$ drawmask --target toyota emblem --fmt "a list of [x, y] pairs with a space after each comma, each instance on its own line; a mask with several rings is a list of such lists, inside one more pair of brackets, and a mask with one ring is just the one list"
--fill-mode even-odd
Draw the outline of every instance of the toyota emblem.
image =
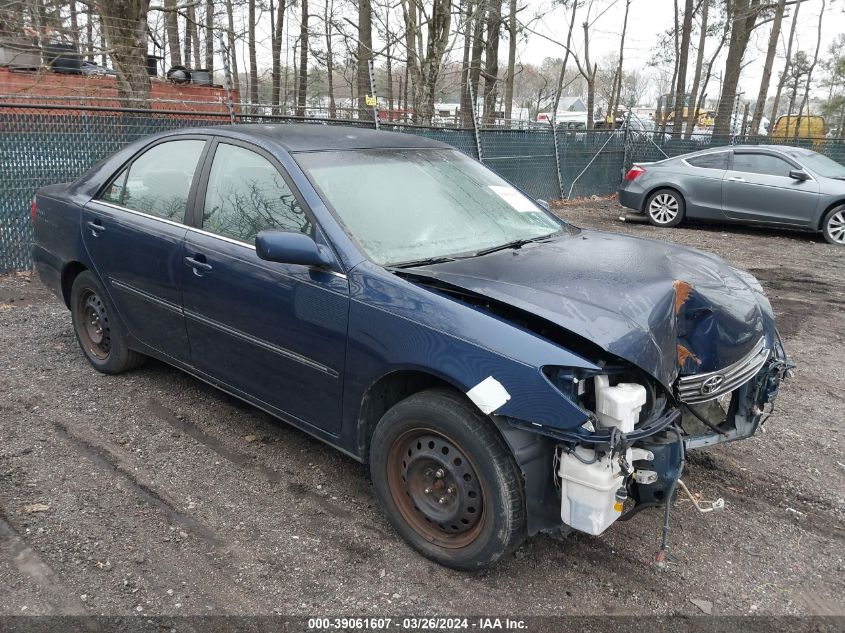
[[709, 395], [715, 393], [721, 387], [725, 380], [725, 376], [718, 374], [710, 377], [703, 382], [700, 388], [701, 395]]

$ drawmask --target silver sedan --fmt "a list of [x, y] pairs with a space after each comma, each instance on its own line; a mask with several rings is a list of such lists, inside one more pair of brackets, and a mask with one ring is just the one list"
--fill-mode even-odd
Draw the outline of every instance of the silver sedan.
[[764, 225], [820, 232], [829, 243], [845, 246], [845, 167], [829, 158], [811, 150], [787, 146], [731, 146], [704, 150], [652, 163], [637, 163], [626, 175], [619, 189], [620, 204], [645, 214], [653, 226], [676, 227], [686, 218], [757, 225]]

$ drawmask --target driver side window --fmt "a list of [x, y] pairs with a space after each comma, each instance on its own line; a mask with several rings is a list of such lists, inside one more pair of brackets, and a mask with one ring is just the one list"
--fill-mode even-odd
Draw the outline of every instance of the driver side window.
[[313, 225], [291, 189], [273, 164], [262, 156], [248, 149], [224, 143], [217, 146], [210, 171], [203, 212], [203, 228], [210, 232], [244, 242], [252, 243], [259, 231], [271, 229], [313, 234]]

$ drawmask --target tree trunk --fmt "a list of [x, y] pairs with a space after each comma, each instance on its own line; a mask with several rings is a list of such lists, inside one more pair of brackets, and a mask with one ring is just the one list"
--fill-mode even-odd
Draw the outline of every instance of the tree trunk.
[[619, 58], [615, 76], [614, 84], [608, 113], [611, 118], [611, 123], [615, 128], [616, 117], [616, 113], [619, 108], [621, 95], [621, 90], [623, 75], [623, 68], [624, 48], [630, 4], [631, 0], [626, 0], [622, 34], [620, 40]]
[[[677, 96], [675, 93], [675, 88], [678, 74], [680, 53], [679, 48], [679, 32], [680, 28], [679, 21], [679, 13], [678, 0], [674, 0], [674, 54], [674, 63], [672, 79], [669, 88], [673, 101], [677, 100]], [[663, 95], [660, 95], [658, 103], [658, 111], [656, 116], [661, 119], [659, 130], [660, 137], [664, 137], [669, 117], [668, 103], [664, 103]]]
[[591, 131], [594, 127], [595, 89], [595, 79], [597, 71], [597, 65], [591, 66], [589, 51], [589, 21], [583, 22], [584, 40], [584, 49], [586, 73], [582, 72], [587, 84], [587, 114], [586, 129]]
[[227, 15], [227, 38], [229, 53], [230, 68], [233, 79], [234, 88], [238, 93], [239, 100], [243, 100], [240, 94], [240, 78], [237, 60], [235, 31], [234, 28], [233, 5], [233, 0], [225, 0]]
[[309, 41], [309, 34], [308, 27], [309, 13], [308, 0], [301, 0], [301, 8], [300, 51], [299, 73], [297, 99], [297, 116], [304, 116], [305, 112], [307, 96], [308, 61]]
[[193, 56], [193, 68], [201, 68], [200, 51], [200, 45], [196, 17], [196, 7], [192, 2], [185, 7], [186, 15], [185, 60], [187, 64]]
[[779, 39], [783, 16], [785, 11], [786, 0], [778, 0], [768, 45], [766, 59], [764, 65], [760, 86], [751, 121], [751, 134], [757, 136], [762, 118], [769, 87], [774, 59]]
[[[688, 55], [691, 38], [693, 11], [694, 13], [693, 0], [686, 0], [685, 4], [680, 46], [680, 52], [678, 64], [678, 68], [677, 81], [675, 89], [675, 97], [672, 134], [673, 138], [680, 138], [682, 134], [684, 100], [684, 96], [686, 89], [686, 79], [688, 60]], [[688, 107], [692, 107], [691, 103]]]
[[685, 138], [689, 140], [694, 132], [695, 122], [699, 114], [698, 100], [704, 53], [706, 43], [710, 0], [702, 0], [701, 9], [701, 23], [696, 62], [693, 81], [691, 87], [685, 134]]
[[271, 42], [271, 88], [272, 92], [271, 99], [271, 103], [274, 107], [279, 105], [281, 96], [281, 54], [284, 26], [284, 18], [286, 7], [286, 0], [277, 0], [278, 4], [275, 8], [275, 12]]
[[483, 111], [483, 122], [486, 126], [494, 123], [496, 116], [495, 110], [497, 91], [499, 67], [498, 62], [499, 44], [502, 20], [501, 11], [501, 0], [491, 0], [488, 11], [487, 22], [487, 36], [485, 44], [484, 88]]
[[364, 120], [372, 118], [372, 110], [366, 104], [366, 95], [370, 94], [369, 63], [372, 58], [372, 9], [371, 0], [358, 0], [358, 31], [357, 64], [358, 106], [358, 118]]
[[[572, 12], [567, 33], [567, 37], [564, 57], [558, 79], [553, 107], [551, 113], [553, 120], [556, 120], [556, 116], [559, 105], [568, 62], [570, 55], [570, 48], [572, 33], [573, 33], [578, 3], [574, 2], [572, 6]], [[539, 110], [540, 103], [539, 98], [537, 105]]]
[[94, 48], [93, 25], [94, 14], [91, 5], [85, 5], [86, 21], [85, 34], [86, 32], [86, 49], [87, 53], [86, 58], [88, 62], [95, 62]]
[[506, 121], [510, 121], [512, 117], [512, 109], [514, 88], [515, 72], [516, 45], [517, 31], [517, 20], [516, 16], [517, 8], [517, 0], [509, 0], [508, 32], [509, 36], [508, 59], [506, 79], [504, 95], [504, 117]]
[[79, 50], [80, 41], [79, 34], [78, 14], [76, 0], [70, 0], [69, 4], [71, 31], [71, 37], [76, 49]]
[[755, 26], [760, 10], [761, 0], [734, 0], [729, 18], [732, 24], [721, 94], [718, 106], [713, 132], [714, 139], [720, 136], [725, 137], [731, 133], [731, 121], [735, 106], [737, 85], [740, 77], [742, 59], [745, 53], [751, 33]]
[[719, 44], [705, 67], [707, 68], [704, 78], [701, 83], [700, 92], [696, 109], [703, 109], [705, 105], [705, 101], [707, 94], [707, 88], [711, 79], [713, 66], [724, 45], [727, 40], [729, 33], [727, 26], [723, 31]]
[[468, 78], [468, 85], [471, 87], [472, 99], [469, 94], [470, 90], [467, 90], [467, 101], [469, 105], [467, 112], [467, 127], [473, 125], [473, 114], [477, 108], [477, 100], [479, 93], [479, 88], [481, 69], [481, 61], [484, 48], [483, 28], [486, 14], [486, 0], [478, 0], [474, 13], [475, 13], [473, 28], [473, 37]]
[[249, 67], [249, 97], [250, 103], [254, 105], [258, 103], [258, 77], [257, 64], [256, 41], [256, 0], [248, 0], [248, 45]]
[[163, 4], [166, 9], [165, 16], [165, 20], [170, 61], [170, 66], [182, 66], [181, 48], [178, 24], [178, 15], [176, 12], [177, 0], [164, 0]]
[[805, 108], [808, 104], [809, 94], [811, 86], [812, 76], [818, 60], [822, 35], [822, 26], [826, 4], [826, 0], [822, 0], [822, 6], [819, 14], [819, 18], [817, 34], [817, 40], [813, 60], [808, 69], [803, 98], [798, 112], [798, 116], [794, 128], [794, 139], [798, 140], [801, 120]]
[[214, 68], [214, 0], [206, 0], [205, 9], [205, 63], [204, 65], [208, 72], [213, 74]]
[[109, 44], [112, 62], [117, 75], [117, 92], [119, 101], [122, 107], [147, 109], [151, 107], [150, 100], [151, 86], [147, 68], [147, 15], [149, 7], [149, 0], [99, 0], [98, 5], [106, 40]]
[[462, 60], [460, 86], [460, 124], [464, 127], [470, 127], [472, 123], [470, 115], [469, 81], [470, 65], [470, 53], [472, 46], [472, 35], [470, 31], [472, 26], [474, 25], [473, 16], [474, 7], [473, 0], [463, 0], [464, 18], [463, 56]]
[[334, 0], [326, 0], [325, 5], [324, 17], [326, 48], [326, 59], [327, 87], [329, 102], [329, 118], [337, 118], [334, 85], [333, 44], [333, 36]]
[[795, 32], [798, 19], [798, 15], [801, 4], [801, 0], [796, 3], [791, 25], [786, 52], [784, 69], [779, 79], [772, 107], [770, 119], [772, 129], [777, 118], [779, 105], [783, 89], [788, 78], [788, 73], [791, 63], [791, 55]]

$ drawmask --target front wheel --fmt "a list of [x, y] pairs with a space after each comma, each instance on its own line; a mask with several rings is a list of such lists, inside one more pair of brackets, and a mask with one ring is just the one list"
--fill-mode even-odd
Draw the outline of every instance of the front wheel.
[[660, 227], [674, 227], [680, 224], [684, 217], [685, 213], [685, 204], [682, 196], [674, 190], [670, 189], [660, 189], [649, 196], [645, 206], [646, 213], [649, 220], [652, 225]]
[[370, 448], [370, 465], [375, 494], [394, 528], [413, 547], [425, 556], [443, 565], [462, 570], [472, 570], [487, 567], [518, 546], [525, 538], [525, 504], [522, 478], [511, 452], [491, 422], [457, 393], [436, 389], [415, 394], [397, 404], [386, 413], [375, 429]]
[[114, 308], [97, 278], [90, 271], [83, 271], [75, 278], [72, 285], [70, 306], [74, 329], [80, 346], [87, 359], [95, 369], [103, 373], [115, 374], [130, 370], [142, 364], [147, 357], [128, 348], [125, 331], [116, 316]]
[[825, 239], [828, 243], [839, 245], [845, 245], [845, 206], [841, 206], [830, 210], [825, 216], [822, 222], [822, 232]]

